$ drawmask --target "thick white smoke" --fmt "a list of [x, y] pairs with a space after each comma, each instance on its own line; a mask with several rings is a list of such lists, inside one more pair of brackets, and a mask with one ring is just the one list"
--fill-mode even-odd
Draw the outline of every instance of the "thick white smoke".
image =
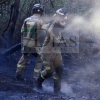
[[[66, 28], [66, 32], [69, 33], [74, 34], [76, 35], [80, 33], [82, 35], [87, 38], [92, 36], [92, 37], [95, 42], [93, 47], [95, 47], [99, 49], [100, 50], [100, 0], [94, 0], [94, 2], [92, 3], [94, 3], [92, 8], [90, 9], [84, 14], [80, 16], [78, 15], [74, 15], [73, 13], [73, 17], [70, 22], [71, 23], [67, 23], [69, 24]], [[96, 59], [93, 60], [86, 58], [87, 62], [86, 64], [83, 59], [79, 59], [82, 60], [83, 60], [84, 65], [80, 65], [79, 70], [76, 71], [72, 78], [73, 80], [77, 80], [79, 82], [78, 85], [80, 85], [80, 86], [82, 90], [81, 92], [83, 91], [93, 93], [93, 91], [95, 95], [99, 95], [100, 93], [100, 88], [99, 90], [100, 85], [99, 82], [100, 82], [99, 80], [100, 76], [99, 71], [100, 73], [100, 51], [97, 54], [99, 57], [97, 61], [95, 61]], [[76, 27], [77, 29], [76, 31], [75, 29]], [[78, 63], [77, 61], [76, 63]], [[74, 33], [73, 31], [74, 30]], [[92, 56], [91, 57], [92, 59]]]
[[[61, 85], [61, 92], [67, 95], [74, 95], [74, 94], [70, 85], [69, 86], [66, 82], [62, 82]], [[43, 90], [49, 93], [53, 93], [53, 89], [54, 91], [53, 86], [50, 86], [50, 84], [45, 83], [47, 84], [43, 84]]]
[[73, 91], [70, 85], [65, 82], [62, 82], [61, 87], [61, 92], [66, 94], [67, 95], [74, 95], [73, 92]]
[[[70, 21], [70, 23], [68, 23], [68, 27], [67, 25], [66, 30], [67, 32], [72, 31], [71, 33], [73, 33], [74, 35], [74, 33], [78, 34], [79, 32], [78, 31], [80, 31], [81, 34], [89, 35], [88, 34], [90, 35], [93, 34], [93, 36], [99, 39], [100, 39], [100, 6], [97, 5], [98, 2], [100, 5], [100, 0], [96, 0], [98, 1], [92, 2], [96, 5], [92, 5], [94, 6], [88, 10], [85, 14], [78, 16], [80, 15], [74, 15], [76, 14], [71, 15], [74, 16], [70, 19], [69, 17]], [[73, 31], [75, 28], [79, 29], [77, 32], [73, 32]]]
[[53, 92], [53, 88], [52, 85], [51, 87], [49, 83], [49, 85], [45, 84], [43, 84], [43, 90], [47, 92]]
[[[94, 1], [92, 0], [93, 2], [92, 7], [86, 12], [81, 15], [77, 15], [75, 14], [69, 13], [68, 18], [68, 23], [65, 30], [66, 30], [66, 37], [69, 36], [76, 35], [74, 36], [79, 36], [79, 33], [81, 37], [82, 35], [87, 38], [94, 38], [92, 39], [96, 42], [92, 45], [94, 45], [94, 47], [98, 47], [99, 49], [100, 43], [100, 0], [94, 0]], [[83, 65], [79, 65], [82, 66], [72, 75], [74, 76], [69, 78], [69, 79], [78, 81], [80, 86], [84, 86], [83, 87], [95, 90], [98, 90], [100, 86], [95, 80], [99, 80], [98, 79], [100, 75], [96, 72], [100, 71], [100, 66], [99, 68], [100, 63], [99, 62], [100, 60], [98, 60], [95, 64], [95, 61], [86, 61], [89, 62]], [[62, 83], [62, 85], [61, 92], [67, 94], [73, 94], [73, 90], [71, 86], [65, 82], [66, 83]], [[52, 92], [53, 90], [53, 88], [52, 87], [48, 87], [48, 89], [46, 85], [45, 91], [46, 89], [48, 92], [48, 90]], [[100, 53], [96, 54], [99, 55], [100, 55]], [[86, 1], [88, 0], [83, 0]], [[89, 1], [91, 2], [91, 0]], [[87, 3], [89, 3], [88, 1]], [[48, 19], [48, 17], [46, 18]], [[52, 20], [50, 19], [48, 20]], [[82, 60], [81, 58], [80, 60]], [[71, 72], [70, 74], [72, 74]], [[96, 76], [97, 74], [97, 78]], [[50, 16], [49, 19], [50, 17], [51, 18]]]

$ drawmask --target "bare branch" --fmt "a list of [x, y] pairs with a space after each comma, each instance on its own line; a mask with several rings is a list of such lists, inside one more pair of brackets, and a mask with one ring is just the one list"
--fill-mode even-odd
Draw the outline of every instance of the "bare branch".
[[50, 5], [51, 3], [52, 8], [54, 8], [54, 5], [53, 0], [50, 0]]
[[0, 0], [0, 4], [2, 4], [10, 0]]

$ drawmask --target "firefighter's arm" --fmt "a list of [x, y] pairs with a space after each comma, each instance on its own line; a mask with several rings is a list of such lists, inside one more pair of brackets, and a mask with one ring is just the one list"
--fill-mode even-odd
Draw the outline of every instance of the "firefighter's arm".
[[50, 41], [50, 36], [51, 38], [49, 30], [46, 35], [46, 37], [44, 41], [44, 44], [42, 45], [46, 46]]

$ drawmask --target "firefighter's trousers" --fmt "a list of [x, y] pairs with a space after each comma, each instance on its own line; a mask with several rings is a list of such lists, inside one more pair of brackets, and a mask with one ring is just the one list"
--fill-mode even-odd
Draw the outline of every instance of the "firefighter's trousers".
[[63, 64], [62, 57], [61, 53], [43, 53], [45, 54], [41, 54], [41, 55], [45, 69], [42, 71], [41, 75], [42, 79], [46, 80], [44, 79], [51, 77], [53, 73], [54, 75], [53, 74], [54, 82], [54, 91], [59, 91], [61, 87], [61, 82], [63, 70]]
[[[18, 75], [22, 75], [22, 73], [24, 69], [26, 62], [27, 59], [29, 55], [28, 53], [26, 53], [22, 54], [22, 55], [18, 63], [17, 62], [17, 67], [16, 74]], [[39, 54], [37, 54], [37, 60], [36, 64], [34, 68], [34, 71], [33, 78], [38, 77], [39, 73], [40, 74], [42, 66], [42, 62], [41, 58]], [[33, 54], [34, 56], [34, 53]], [[35, 56], [36, 56], [36, 55], [35, 54]]]

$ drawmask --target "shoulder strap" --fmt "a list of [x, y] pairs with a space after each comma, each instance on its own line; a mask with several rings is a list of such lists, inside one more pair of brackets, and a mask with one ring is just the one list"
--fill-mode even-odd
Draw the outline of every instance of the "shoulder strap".
[[54, 22], [50, 22], [47, 28], [47, 32], [48, 30], [53, 23]]

